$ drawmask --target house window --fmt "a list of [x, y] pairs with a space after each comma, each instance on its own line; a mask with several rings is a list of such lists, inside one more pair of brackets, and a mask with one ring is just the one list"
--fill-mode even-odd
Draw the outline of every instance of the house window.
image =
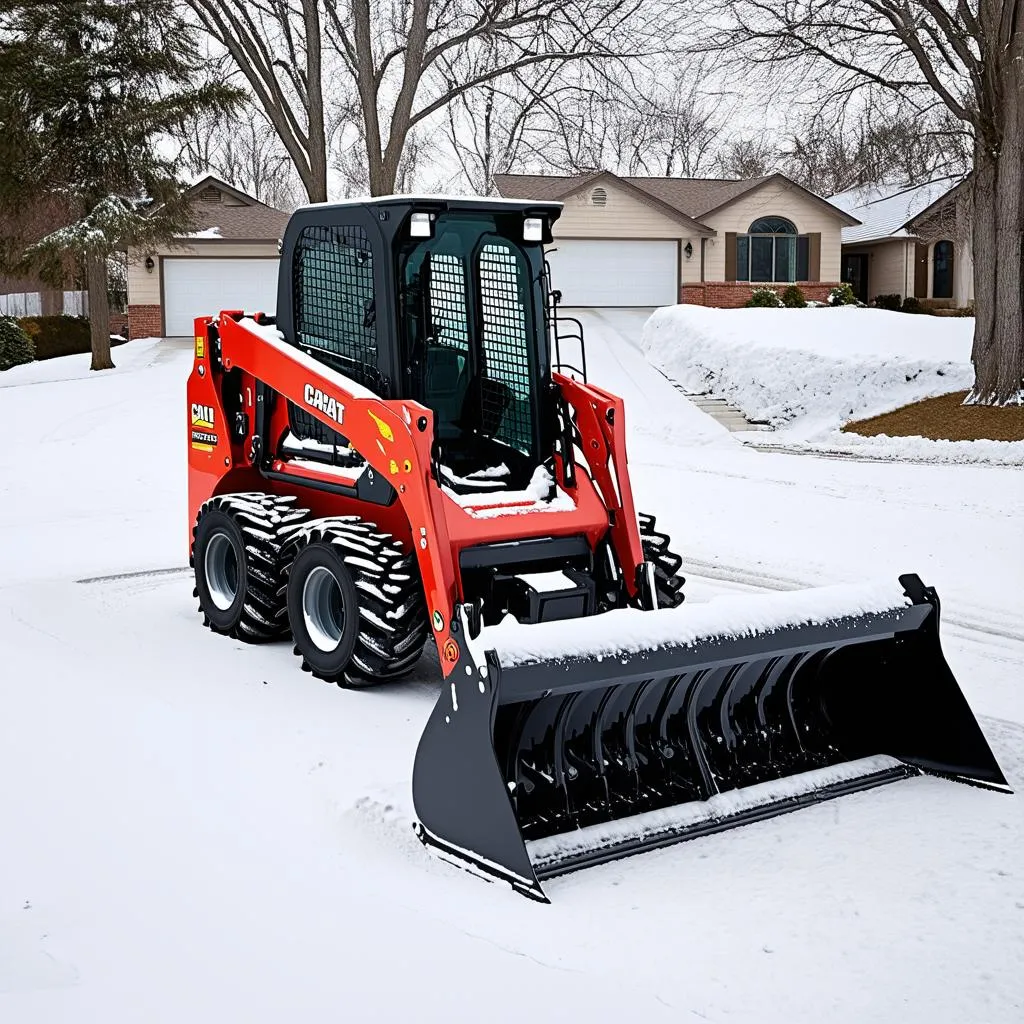
[[954, 252], [953, 241], [943, 240], [936, 243], [934, 249], [934, 261], [932, 298], [953, 298], [953, 266]]
[[747, 234], [737, 235], [737, 280], [757, 282], [780, 282], [807, 281], [809, 274], [809, 241], [807, 235], [798, 235], [795, 226], [789, 221], [780, 217], [763, 217], [750, 224]]

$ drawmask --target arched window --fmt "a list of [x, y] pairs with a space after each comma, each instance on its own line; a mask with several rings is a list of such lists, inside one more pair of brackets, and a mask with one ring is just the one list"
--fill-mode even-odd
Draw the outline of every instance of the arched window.
[[935, 243], [932, 294], [932, 298], [953, 298], [953, 274], [954, 252], [953, 242], [949, 240], [942, 240]]
[[807, 281], [809, 271], [809, 248], [807, 235], [798, 235], [795, 225], [788, 219], [776, 216], [767, 216], [755, 220], [750, 226], [746, 234], [738, 234], [736, 240], [737, 280], [759, 282], [780, 282]]
[[757, 220], [752, 224], [748, 230], [748, 234], [797, 234], [796, 229], [792, 222], [780, 217], [765, 217]]

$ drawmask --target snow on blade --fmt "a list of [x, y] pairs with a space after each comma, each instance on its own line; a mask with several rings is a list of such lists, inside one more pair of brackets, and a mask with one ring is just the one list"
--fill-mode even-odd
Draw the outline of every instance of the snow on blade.
[[611, 848], [633, 841], [650, 841], [703, 823], [725, 819], [746, 811], [796, 797], [804, 796], [828, 786], [852, 781], [901, 766], [901, 761], [886, 755], [878, 755], [843, 763], [714, 795], [709, 799], [643, 813], [527, 842], [527, 850], [534, 867], [541, 869], [579, 855]]
[[866, 584], [844, 584], [782, 593], [720, 596], [704, 604], [683, 604], [677, 608], [654, 611], [621, 609], [581, 619], [522, 625], [508, 616], [498, 625], [485, 629], [480, 637], [483, 647], [495, 650], [503, 667], [578, 656], [611, 657], [664, 647], [693, 645], [711, 638], [747, 636], [793, 626], [829, 623], [845, 617], [889, 611], [911, 604], [898, 583], [886, 582]]

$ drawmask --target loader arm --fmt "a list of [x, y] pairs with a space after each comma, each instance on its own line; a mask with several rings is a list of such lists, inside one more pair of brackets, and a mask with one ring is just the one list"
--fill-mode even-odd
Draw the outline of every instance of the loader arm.
[[[457, 594], [455, 576], [440, 487], [430, 485], [433, 412], [412, 400], [387, 401], [284, 341], [275, 327], [260, 325], [248, 318], [236, 321], [232, 315], [222, 312], [218, 322], [223, 367], [228, 371], [237, 368], [250, 374], [336, 431], [339, 427], [371, 468], [392, 484], [410, 525], [433, 630], [439, 652], [462, 650], [449, 644]], [[441, 656], [440, 660], [446, 677], [454, 670], [458, 658]]]
[[645, 562], [627, 467], [624, 403], [622, 399], [593, 384], [580, 381], [556, 371], [552, 376], [565, 399], [574, 410], [587, 465], [608, 511], [612, 546], [624, 575], [624, 582], [630, 598], [635, 598], [644, 586], [638, 572]]

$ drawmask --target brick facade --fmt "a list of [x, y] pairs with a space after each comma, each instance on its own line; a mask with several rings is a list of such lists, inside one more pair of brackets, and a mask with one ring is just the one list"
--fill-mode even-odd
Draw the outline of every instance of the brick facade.
[[159, 337], [163, 334], [162, 317], [162, 309], [159, 304], [147, 305], [128, 305], [128, 328], [132, 339], [155, 336]]
[[[680, 302], [684, 303], [722, 308], [742, 308], [750, 298], [754, 288], [771, 287], [780, 295], [788, 285], [783, 284], [773, 285], [745, 282], [725, 282], [715, 281], [680, 285]], [[795, 282], [803, 293], [806, 300], [823, 302], [827, 300], [830, 290], [838, 285], [838, 282]]]

